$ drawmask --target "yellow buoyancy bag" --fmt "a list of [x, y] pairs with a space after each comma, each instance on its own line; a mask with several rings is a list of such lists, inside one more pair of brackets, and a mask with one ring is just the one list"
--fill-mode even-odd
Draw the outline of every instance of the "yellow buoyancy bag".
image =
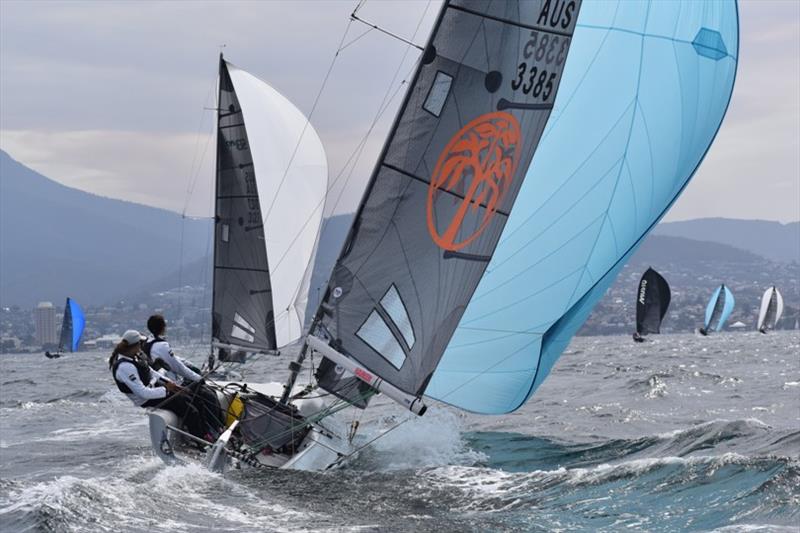
[[237, 392], [231, 400], [227, 410], [226, 417], [226, 427], [229, 427], [235, 420], [239, 420], [242, 416], [244, 412], [244, 403]]

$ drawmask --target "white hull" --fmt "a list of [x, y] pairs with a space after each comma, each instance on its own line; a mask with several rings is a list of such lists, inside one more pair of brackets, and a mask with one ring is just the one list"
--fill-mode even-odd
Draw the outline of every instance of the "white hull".
[[[336, 415], [326, 416], [322, 423], [312, 423], [309, 431], [293, 455], [274, 453], [259, 453], [254, 458], [256, 462], [239, 460], [236, 453], [226, 452], [234, 465], [315, 471], [324, 470], [336, 466], [347, 456], [353, 453], [354, 449], [346, 437], [346, 429], [339, 422]], [[190, 439], [170, 428], [177, 428], [179, 424], [178, 417], [170, 411], [161, 409], [150, 409], [149, 414], [150, 438], [154, 453], [169, 465], [181, 461], [182, 443]], [[303, 416], [308, 417], [318, 413], [326, 406], [320, 399], [301, 399], [293, 402]], [[284, 385], [278, 383], [255, 384], [247, 383], [249, 389], [274, 398], [279, 397]], [[223, 405], [223, 410], [227, 409], [227, 400]], [[217, 465], [208, 465], [216, 469]], [[297, 387], [298, 392], [303, 387]], [[218, 383], [223, 386], [227, 383]]]

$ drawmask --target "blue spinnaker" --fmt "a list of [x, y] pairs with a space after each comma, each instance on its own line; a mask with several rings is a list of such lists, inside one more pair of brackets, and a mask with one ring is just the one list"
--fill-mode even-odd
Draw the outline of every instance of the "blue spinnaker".
[[544, 380], [552, 366], [641, 241], [669, 209], [697, 169], [719, 129], [732, 95], [738, 59], [738, 13], [735, 1], [638, 2], [626, 1], [586, 2], [582, 6], [555, 107], [502, 236], [501, 241], [425, 393], [449, 404], [480, 413], [505, 413], [519, 408]]
[[705, 331], [721, 331], [733, 310], [735, 304], [735, 300], [731, 291], [723, 284], [713, 292], [706, 309], [704, 324]]
[[65, 308], [64, 319], [62, 325], [62, 329], [60, 345], [60, 350], [68, 349], [72, 352], [77, 351], [85, 326], [85, 316], [80, 306], [72, 299], [68, 297], [66, 301]]

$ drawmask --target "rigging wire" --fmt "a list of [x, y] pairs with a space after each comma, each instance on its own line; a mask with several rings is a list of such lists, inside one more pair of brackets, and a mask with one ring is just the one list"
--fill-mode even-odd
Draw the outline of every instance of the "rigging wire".
[[[393, 93], [392, 88], [396, 82], [411, 48], [407, 47], [389, 84], [376, 113], [369, 127], [344, 164], [334, 179], [329, 185], [325, 195], [314, 210], [314, 213], [327, 199], [328, 195], [347, 171], [346, 177], [340, 188], [335, 202], [329, 208], [329, 212], [333, 213], [339, 205], [349, 182], [362, 156], [368, 140], [379, 121], [406, 83], [408, 78], [416, 70], [418, 60], [413, 64]], [[429, 10], [432, 0], [428, 0], [425, 9], [419, 19], [411, 38], [416, 37]], [[287, 248], [286, 252], [275, 264], [274, 268], [278, 267], [290, 249], [302, 233], [302, 231], [308, 223], [309, 219], [297, 233]], [[330, 221], [330, 217], [324, 219], [319, 232], [320, 239]], [[297, 287], [293, 299], [298, 298], [300, 287]], [[364, 4], [366, 0], [361, 0], [354, 13]], [[313, 290], [309, 288], [309, 296]], [[348, 165], [351, 169], [347, 172]]]
[[[178, 306], [177, 315], [181, 317], [183, 308], [183, 281], [185, 238], [186, 213], [188, 209], [189, 203], [197, 184], [210, 141], [213, 136], [213, 132], [206, 136], [206, 142], [198, 160], [199, 147], [203, 130], [203, 124], [205, 120], [207, 108], [206, 105], [213, 96], [214, 89], [216, 85], [216, 80], [211, 85], [204, 100], [204, 106], [201, 112], [196, 134], [191, 165], [189, 170], [184, 204], [181, 213], [181, 226], [179, 246], [178, 291]], [[206, 250], [206, 257], [208, 253], [208, 244]]]
[[424, 47], [418, 45], [412, 41], [404, 38], [381, 27], [358, 17], [355, 13], [351, 14], [351, 19], [362, 23], [368, 26], [372, 29], [375, 29], [385, 34], [401, 41], [420, 50], [420, 51], [424, 51]]
[[299, 149], [301, 142], [310, 123], [311, 117], [314, 113], [331, 74], [335, 65], [353, 21], [352, 19], [348, 22], [339, 44], [321, 84], [311, 108], [299, 137], [277, 189], [272, 201], [266, 213], [262, 218], [265, 222], [269, 218], [283, 184], [288, 174], [295, 157]]

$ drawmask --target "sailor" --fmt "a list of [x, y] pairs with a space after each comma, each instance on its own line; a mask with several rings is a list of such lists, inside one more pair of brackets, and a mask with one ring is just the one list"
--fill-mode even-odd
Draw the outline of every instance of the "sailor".
[[216, 438], [220, 432], [222, 424], [221, 419], [221, 409], [215, 392], [205, 385], [198, 369], [174, 354], [168, 342], [165, 338], [167, 325], [165, 318], [160, 313], [148, 317], [147, 326], [153, 337], [144, 343], [143, 350], [150, 358], [150, 363], [152, 367], [160, 372], [164, 372], [169, 379], [175, 381], [181, 380], [182, 384], [191, 389], [186, 395], [198, 411], [207, 427], [207, 432], [212, 438]]
[[164, 370], [167, 377], [174, 381], [182, 379], [183, 383], [191, 383], [200, 381], [202, 377], [197, 369], [188, 364], [182, 359], [174, 355], [173, 351], [165, 337], [167, 324], [163, 316], [159, 314], [148, 317], [147, 326], [153, 337], [144, 343], [143, 350], [150, 358], [150, 365], [157, 370]]
[[137, 330], [127, 330], [123, 335], [121, 342], [116, 346], [109, 360], [109, 367], [118, 388], [124, 394], [138, 407], [156, 407], [171, 411], [179, 417], [190, 433], [201, 438], [205, 436], [204, 425], [196, 409], [187, 398], [185, 394], [180, 394], [182, 388], [172, 381], [150, 369], [146, 356], [141, 350], [141, 345], [144, 338]]

